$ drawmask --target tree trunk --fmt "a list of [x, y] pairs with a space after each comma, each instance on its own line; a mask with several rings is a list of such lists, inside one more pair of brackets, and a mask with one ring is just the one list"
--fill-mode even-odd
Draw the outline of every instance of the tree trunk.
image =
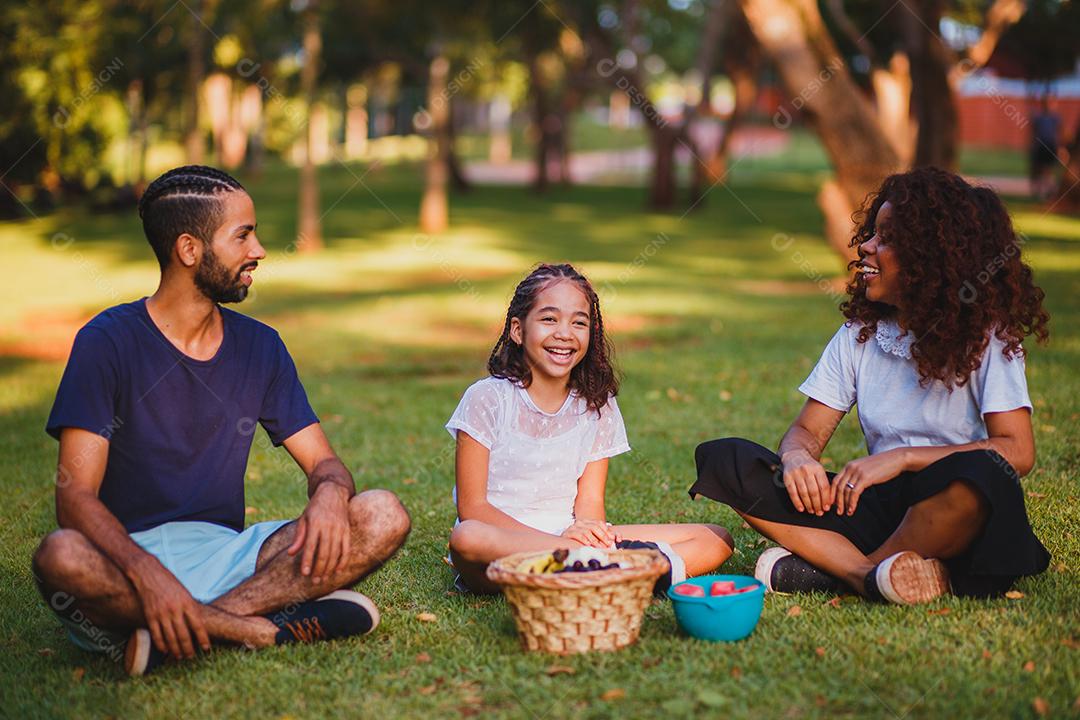
[[902, 2], [896, 10], [901, 39], [910, 63], [911, 77], [911, 109], [917, 128], [913, 166], [934, 166], [955, 171], [958, 157], [959, 125], [955, 95], [949, 80], [949, 74], [954, 62], [953, 54], [933, 28], [939, 28], [943, 10], [942, 0], [911, 0], [910, 4]]
[[189, 37], [187, 73], [187, 109], [185, 121], [185, 143], [186, 159], [189, 164], [203, 164], [205, 151], [204, 140], [199, 125], [202, 85], [206, 70], [205, 56], [207, 31], [203, 20], [207, 7], [207, 0], [193, 0], [188, 16], [189, 26]]
[[306, 119], [304, 127], [302, 148], [303, 156], [300, 175], [297, 248], [302, 251], [314, 251], [323, 247], [321, 224], [318, 181], [313, 153], [314, 145], [312, 117], [316, 96], [317, 78], [322, 42], [317, 4], [315, 0], [310, 0], [302, 15], [304, 60], [301, 72], [301, 91], [305, 101]]
[[470, 192], [471, 184], [465, 175], [460, 161], [456, 152], [456, 131], [452, 109], [452, 100], [447, 100], [447, 110], [448, 116], [444, 132], [446, 136], [441, 146], [446, 154], [445, 160], [452, 188], [457, 192]]
[[449, 104], [446, 99], [449, 74], [449, 61], [443, 54], [437, 54], [430, 64], [427, 105], [427, 111], [430, 117], [428, 161], [426, 167], [425, 188], [420, 207], [420, 227], [423, 232], [433, 234], [444, 232], [448, 225], [448, 209], [447, 184], [449, 176], [448, 159], [448, 142]]
[[730, 115], [722, 128], [720, 140], [707, 160], [707, 178], [710, 185], [719, 182], [727, 172], [727, 162], [735, 132], [753, 107], [758, 95], [757, 77], [760, 66], [760, 50], [739, 7], [733, 4], [728, 15], [730, 27], [724, 57], [724, 67], [734, 87], [734, 104]]
[[914, 158], [917, 132], [917, 128], [911, 116], [910, 105], [912, 93], [912, 83], [908, 58], [904, 53], [898, 52], [890, 59], [889, 68], [874, 67], [871, 72], [871, 81], [874, 93], [878, 118], [885, 135], [891, 143], [903, 167], [910, 166]]
[[669, 209], [675, 205], [677, 183], [676, 176], [676, 162], [675, 153], [678, 136], [678, 130], [668, 125], [652, 126], [650, 137], [652, 141], [654, 159], [652, 176], [649, 193], [649, 204], [655, 209]]
[[549, 112], [548, 107], [548, 100], [538, 56], [534, 55], [530, 58], [529, 68], [530, 72], [529, 92], [532, 96], [533, 124], [536, 137], [535, 159], [536, 173], [533, 182], [533, 189], [539, 192], [546, 191], [549, 183], [548, 164], [551, 153], [551, 138], [547, 129]]
[[885, 177], [900, 168], [897, 154], [879, 126], [869, 103], [856, 86], [825, 27], [815, 0], [739, 0], [749, 25], [761, 47], [777, 68], [794, 106], [801, 109], [822, 143], [836, 173], [835, 188], [819, 197], [819, 205], [825, 216], [827, 237], [831, 245], [846, 258], [853, 258], [853, 252], [848, 246], [854, 227], [850, 218], [868, 194], [876, 190]]

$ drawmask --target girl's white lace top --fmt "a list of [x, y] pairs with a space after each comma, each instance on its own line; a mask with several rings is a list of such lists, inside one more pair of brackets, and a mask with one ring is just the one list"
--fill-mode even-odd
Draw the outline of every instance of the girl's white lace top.
[[537, 407], [526, 390], [509, 380], [487, 377], [468, 387], [446, 427], [453, 437], [462, 430], [489, 450], [487, 496], [490, 503], [519, 521], [546, 532], [559, 534], [572, 523], [578, 481], [588, 463], [630, 451], [625, 428], [615, 397], [611, 397], [599, 413], [587, 409], [585, 400], [572, 391], [558, 412], [548, 413]]

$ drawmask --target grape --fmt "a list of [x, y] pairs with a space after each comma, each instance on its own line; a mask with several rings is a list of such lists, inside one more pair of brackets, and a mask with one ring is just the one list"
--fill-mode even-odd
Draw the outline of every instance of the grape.
[[588, 561], [588, 565], [589, 569], [596, 570], [601, 568], [601, 564], [598, 559], [593, 558]]

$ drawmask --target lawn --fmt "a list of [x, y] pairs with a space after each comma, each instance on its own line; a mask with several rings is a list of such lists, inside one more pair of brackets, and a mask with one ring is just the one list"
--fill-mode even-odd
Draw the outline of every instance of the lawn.
[[[1054, 557], [1048, 572], [1017, 584], [1023, 597], [982, 602], [945, 598], [927, 607], [905, 608], [818, 596], [769, 596], [759, 627], [746, 642], [712, 645], [680, 636], [667, 601], [649, 607], [640, 643], [616, 654], [557, 659], [521, 653], [504, 600], [455, 595], [442, 559], [454, 513], [452, 443], [442, 426], [467, 384], [480, 377], [512, 287], [535, 261], [576, 262], [599, 286], [625, 378], [619, 398], [634, 451], [612, 461], [607, 506], [612, 521], [711, 521], [731, 528], [738, 548], [725, 570], [748, 574], [764, 544], [725, 507], [685, 495], [693, 477], [693, 447], [702, 440], [736, 434], [774, 444], [802, 402], [796, 389], [840, 321], [834, 285], [843, 268], [820, 240], [812, 174], [736, 173], [732, 188], [714, 188], [702, 209], [687, 217], [643, 212], [640, 188], [559, 188], [540, 198], [517, 188], [480, 188], [452, 202], [452, 231], [436, 239], [416, 233], [419, 170], [406, 166], [369, 170], [334, 166], [322, 172], [327, 248], [315, 256], [293, 252], [295, 174], [273, 166], [262, 179], [244, 178], [257, 202], [261, 237], [271, 253], [256, 274], [257, 293], [240, 308], [278, 328], [294, 355], [314, 406], [360, 487], [385, 487], [401, 495], [415, 525], [405, 549], [380, 572], [358, 586], [382, 607], [383, 625], [369, 639], [251, 653], [230, 650], [135, 681], [125, 680], [116, 665], [73, 649], [36, 593], [28, 562], [38, 539], [54, 527], [51, 484], [57, 446], [42, 430], [63, 365], [66, 337], [97, 309], [153, 292], [157, 271], [134, 214], [91, 216], [76, 210], [0, 227], [9, 275], [0, 291], [0, 444], [8, 465], [0, 480], [7, 501], [0, 513], [0, 706], [7, 717], [526, 717], [1023, 717], [1034, 716], [1037, 697], [1056, 718], [1080, 715], [1080, 514], [1078, 510], [1080, 389], [1080, 222], [1018, 203], [1011, 206], [1028, 238], [1025, 250], [1053, 317], [1051, 344], [1031, 347], [1028, 370], [1040, 460], [1024, 484], [1032, 523]], [[304, 503], [304, 484], [283, 450], [273, 450], [260, 431], [250, 460], [247, 484], [248, 519], [254, 521], [298, 514]], [[833, 468], [865, 452], [855, 419], [848, 418], [825, 454]], [[571, 668], [570, 674], [549, 674], [553, 663]]]

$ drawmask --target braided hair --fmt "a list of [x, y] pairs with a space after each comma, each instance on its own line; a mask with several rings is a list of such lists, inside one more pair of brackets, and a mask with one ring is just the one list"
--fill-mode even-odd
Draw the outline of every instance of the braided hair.
[[585, 357], [571, 370], [569, 387], [585, 400], [588, 408], [598, 413], [618, 391], [619, 380], [612, 362], [613, 350], [605, 334], [598, 296], [589, 281], [570, 264], [540, 264], [517, 285], [506, 314], [503, 330], [490, 355], [487, 366], [491, 376], [511, 380], [526, 388], [531, 384], [532, 374], [525, 357], [524, 348], [510, 338], [511, 320], [516, 317], [522, 324], [534, 305], [540, 292], [563, 279], [575, 283], [587, 298], [590, 308], [590, 341]]
[[138, 210], [143, 223], [144, 232], [163, 270], [168, 265], [174, 244], [179, 235], [187, 233], [208, 244], [222, 222], [223, 210], [220, 195], [227, 192], [244, 191], [243, 186], [228, 173], [208, 166], [189, 165], [172, 169], [157, 178], [149, 185], [139, 201]]

